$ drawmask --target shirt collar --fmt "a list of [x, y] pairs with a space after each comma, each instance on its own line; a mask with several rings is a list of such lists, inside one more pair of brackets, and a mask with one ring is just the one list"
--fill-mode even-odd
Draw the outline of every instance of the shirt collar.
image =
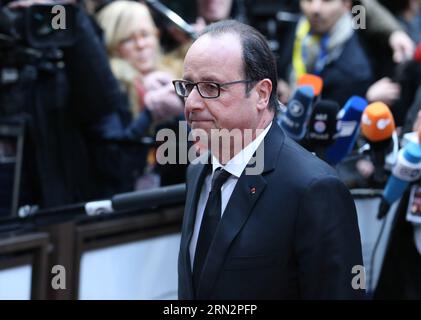
[[271, 127], [272, 123], [271, 121], [268, 126], [249, 144], [236, 155], [231, 159], [227, 162], [225, 166], [222, 165], [216, 157], [212, 155], [212, 172], [214, 173], [216, 169], [221, 167], [232, 175], [239, 178], [255, 152], [267, 134]]

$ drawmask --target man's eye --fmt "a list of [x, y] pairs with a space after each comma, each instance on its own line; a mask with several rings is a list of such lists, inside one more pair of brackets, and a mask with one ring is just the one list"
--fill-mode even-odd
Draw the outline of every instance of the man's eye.
[[216, 84], [212, 83], [203, 83], [202, 86], [202, 88], [208, 92], [218, 91], [216, 90], [218, 90], [218, 86]]

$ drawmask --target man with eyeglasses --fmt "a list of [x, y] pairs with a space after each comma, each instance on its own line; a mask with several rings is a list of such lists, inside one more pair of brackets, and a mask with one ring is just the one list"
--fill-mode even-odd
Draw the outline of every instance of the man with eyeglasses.
[[[338, 179], [333, 169], [288, 138], [273, 120], [278, 104], [276, 96], [276, 69], [273, 56], [263, 36], [251, 27], [235, 21], [223, 21], [208, 26], [190, 48], [185, 58], [183, 80], [173, 81], [176, 93], [185, 100], [185, 116], [194, 133], [200, 131], [201, 141], [209, 150], [189, 166], [187, 174], [187, 192], [178, 266], [180, 299], [351, 299], [364, 297], [364, 289], [353, 285], [353, 267], [362, 265], [361, 245], [354, 203], [347, 189]], [[228, 134], [230, 138], [228, 145], [220, 145], [217, 141]], [[258, 173], [247, 170], [253, 165], [262, 167]], [[244, 143], [239, 150], [235, 141]]]

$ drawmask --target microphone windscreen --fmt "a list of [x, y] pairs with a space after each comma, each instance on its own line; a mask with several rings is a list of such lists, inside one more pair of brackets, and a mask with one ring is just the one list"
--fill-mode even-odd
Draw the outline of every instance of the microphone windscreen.
[[338, 119], [338, 133], [337, 138], [333, 145], [328, 147], [326, 151], [326, 159], [330, 164], [335, 165], [341, 161], [350, 153], [354, 146], [359, 130], [362, 113], [367, 105], [367, 101], [363, 98], [358, 96], [353, 96], [347, 100], [347, 101], [343, 107], [339, 112], [337, 117]]
[[299, 87], [304, 86], [309, 86], [313, 87], [314, 92], [314, 96], [320, 96], [321, 92], [323, 88], [323, 82], [322, 78], [316, 75], [310, 74], [305, 74], [299, 78], [297, 82], [297, 86]]
[[288, 101], [286, 112], [281, 116], [281, 120], [280, 124], [288, 136], [297, 141], [303, 139], [306, 133], [307, 127], [308, 122], [311, 114], [314, 95], [313, 89], [310, 85], [297, 88], [289, 102]]
[[373, 142], [379, 142], [387, 140], [391, 138], [395, 129], [395, 124], [393, 116], [388, 106], [381, 102], [374, 102], [367, 106], [364, 111], [362, 116], [361, 123], [361, 130], [363, 135], [368, 141]]
[[389, 207], [403, 195], [410, 182], [417, 181], [421, 176], [421, 147], [419, 143], [408, 142], [403, 149], [399, 151], [396, 163], [392, 170], [392, 174], [389, 178], [384, 190], [382, 203], [384, 199], [386, 205], [382, 206], [387, 210], [381, 209], [378, 217], [380, 218], [386, 214]]
[[312, 145], [323, 146], [327, 146], [332, 143], [337, 132], [337, 115], [339, 111], [340, 107], [338, 103], [334, 101], [328, 100], [320, 100], [315, 104], [314, 108], [309, 124], [308, 140]]

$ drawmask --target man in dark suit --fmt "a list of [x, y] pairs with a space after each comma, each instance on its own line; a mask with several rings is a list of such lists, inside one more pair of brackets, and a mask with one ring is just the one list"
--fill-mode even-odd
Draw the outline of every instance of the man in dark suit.
[[[200, 143], [210, 148], [187, 171], [187, 195], [179, 258], [179, 299], [347, 299], [364, 297], [364, 291], [353, 286], [353, 267], [362, 265], [361, 244], [354, 203], [349, 193], [330, 167], [289, 139], [273, 120], [277, 105], [276, 90], [276, 69], [273, 56], [263, 37], [251, 27], [231, 20], [209, 25], [188, 51], [185, 59], [183, 80], [174, 81], [176, 92], [185, 99], [185, 115], [193, 131], [201, 137]], [[229, 132], [229, 144], [218, 145], [219, 137], [226, 138]], [[235, 144], [239, 140], [243, 143], [241, 149]], [[208, 159], [212, 159], [211, 164], [201, 163]]]

